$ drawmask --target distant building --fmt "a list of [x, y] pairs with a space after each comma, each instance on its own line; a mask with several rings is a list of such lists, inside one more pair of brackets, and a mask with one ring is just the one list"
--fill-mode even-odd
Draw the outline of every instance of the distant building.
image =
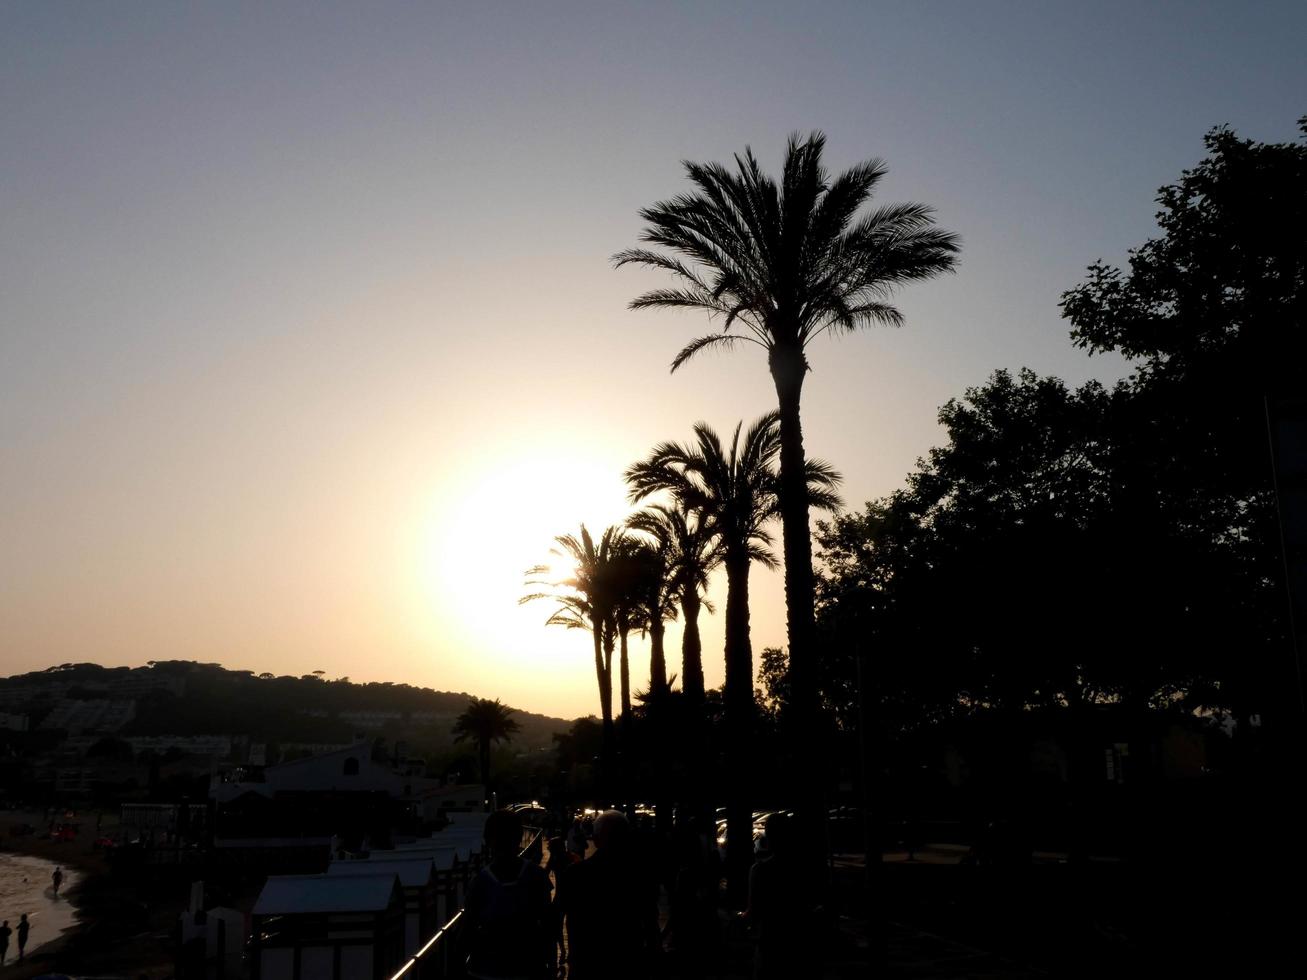
[[373, 711], [344, 711], [339, 713], [338, 718], [362, 729], [379, 729], [388, 724], [403, 721], [404, 713], [400, 711], [375, 710]]
[[0, 712], [0, 730], [20, 732], [29, 730], [29, 719], [28, 715], [24, 714], [4, 712]]
[[64, 730], [72, 735], [90, 731], [99, 732], [117, 732], [136, 717], [136, 702], [132, 700], [91, 699], [87, 700], [61, 699], [41, 722], [39, 727], [43, 730]]
[[129, 736], [122, 739], [132, 746], [134, 752], [138, 753], [149, 750], [161, 754], [171, 749], [177, 749], [189, 755], [206, 756], [216, 759], [228, 759], [232, 754], [235, 738], [230, 735], [205, 735], [201, 736], [165, 735]]

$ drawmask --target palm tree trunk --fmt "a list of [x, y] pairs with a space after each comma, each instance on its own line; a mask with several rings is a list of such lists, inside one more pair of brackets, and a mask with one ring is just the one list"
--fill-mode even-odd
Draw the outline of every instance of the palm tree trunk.
[[601, 758], [601, 784], [606, 790], [611, 787], [614, 771], [616, 740], [613, 716], [612, 664], [615, 638], [611, 621], [605, 620], [600, 627], [603, 649], [601, 700], [603, 731]]
[[651, 658], [650, 669], [650, 694], [659, 695], [665, 692], [668, 686], [664, 642], [665, 628], [661, 616], [661, 610], [655, 609], [650, 626]]
[[[774, 346], [769, 355], [769, 365], [778, 397], [780, 436], [780, 507], [782, 523], [791, 699], [790, 737], [796, 763], [791, 779], [801, 778], [811, 789], [795, 802], [798, 839], [819, 843], [821, 853], [809, 853], [814, 865], [824, 858], [826, 838], [826, 774], [822, 768], [816, 671], [814, 589], [806, 464], [800, 416], [801, 390], [808, 366], [802, 348], [795, 344]], [[799, 773], [799, 766], [819, 767], [817, 772]]]
[[620, 736], [618, 746], [618, 785], [629, 816], [633, 817], [632, 771], [634, 763], [632, 729], [633, 718], [631, 713], [629, 661], [628, 654], [628, 629], [624, 623], [619, 629], [620, 683], [621, 712], [620, 723]]
[[488, 799], [490, 795], [490, 738], [478, 738], [479, 761], [481, 778]]
[[691, 707], [691, 712], [697, 712], [703, 701], [704, 693], [704, 683], [702, 665], [702, 647], [698, 624], [701, 601], [695, 589], [692, 585], [682, 596], [681, 605], [684, 622], [682, 641], [682, 689]]
[[595, 664], [599, 694], [601, 705], [601, 715], [605, 726], [611, 725], [611, 686], [606, 683], [606, 676], [602, 646], [603, 639], [602, 635], [603, 631], [601, 626], [594, 624], [592, 628], [594, 648]]
[[748, 793], [754, 706], [752, 685], [753, 673], [749, 618], [749, 559], [747, 553], [728, 556], [726, 561], [727, 581], [724, 702], [727, 732], [727, 869], [728, 899], [733, 907], [742, 908], [747, 900], [747, 878], [752, 859], [752, 824]]
[[629, 727], [631, 719], [630, 676], [628, 652], [628, 629], [624, 627], [619, 630], [620, 640], [620, 693], [623, 728], [624, 732]]

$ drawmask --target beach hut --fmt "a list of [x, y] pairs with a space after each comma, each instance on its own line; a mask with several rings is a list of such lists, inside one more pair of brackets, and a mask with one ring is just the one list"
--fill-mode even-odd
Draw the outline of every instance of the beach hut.
[[435, 933], [444, 920], [438, 920], [438, 880], [434, 861], [427, 853], [415, 856], [385, 860], [378, 859], [334, 861], [328, 869], [328, 876], [345, 877], [371, 876], [377, 874], [394, 874], [398, 879], [404, 896], [405, 928], [404, 952], [407, 958], [416, 953], [424, 941]]
[[369, 875], [290, 875], [269, 877], [254, 907], [251, 946], [251, 968], [253, 980], [386, 980], [404, 963], [405, 898], [398, 878], [394, 871]]
[[418, 859], [427, 859], [431, 862], [435, 873], [436, 919], [438, 926], [443, 926], [463, 904], [468, 883], [473, 870], [469, 862], [469, 852], [466, 846], [459, 847], [433, 846], [436, 842], [430, 839], [424, 839], [395, 849], [372, 851], [362, 860], [347, 863], [370, 865]]

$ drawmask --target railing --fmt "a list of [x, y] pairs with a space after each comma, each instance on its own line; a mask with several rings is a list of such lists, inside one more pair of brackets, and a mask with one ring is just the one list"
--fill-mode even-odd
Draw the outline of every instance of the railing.
[[464, 910], [460, 909], [447, 923], [392, 976], [390, 980], [412, 979], [419, 976], [418, 969], [424, 980], [442, 980], [450, 975], [452, 942], [450, 938], [457, 930], [464, 915]]
[[[453, 939], [461, 926], [465, 911], [460, 908], [389, 980], [416, 980], [419, 976], [424, 980], [444, 980], [451, 975], [451, 965], [461, 968], [461, 964], [451, 963]], [[519, 853], [519, 857], [530, 860], [533, 854], [539, 860], [543, 830], [536, 828], [525, 828], [527, 832], [534, 831], [526, 844]]]

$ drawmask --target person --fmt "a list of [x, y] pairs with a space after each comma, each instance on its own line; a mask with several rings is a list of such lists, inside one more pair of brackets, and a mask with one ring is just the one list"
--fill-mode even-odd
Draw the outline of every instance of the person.
[[52, 886], [53, 896], [57, 898], [59, 890], [64, 877], [60, 867], [57, 867], [52, 874]]
[[17, 937], [18, 959], [21, 962], [24, 958], [25, 947], [27, 943], [30, 928], [30, 924], [26, 913], [22, 913], [17, 928]]
[[712, 900], [718, 882], [705, 869], [705, 859], [699, 836], [692, 825], [684, 825], [676, 829], [672, 842], [673, 869], [668, 886], [668, 918], [663, 934], [668, 941], [670, 952], [679, 965], [680, 974], [687, 978], [703, 976], [707, 970], [716, 923], [716, 915]]
[[634, 852], [632, 830], [623, 813], [611, 810], [603, 812], [594, 822], [595, 853], [583, 861], [563, 870], [555, 901], [567, 929], [569, 980], [638, 980], [649, 976], [653, 955], [658, 946], [657, 882]]
[[465, 909], [469, 930], [467, 976], [479, 980], [544, 980], [554, 973], [557, 929], [550, 899], [551, 885], [547, 874], [538, 864], [519, 857], [523, 830], [520, 814], [501, 809], [488, 816], [483, 834], [491, 857], [471, 884]]
[[583, 859], [587, 850], [587, 843], [581, 817], [579, 815], [574, 818], [567, 835], [567, 849], [576, 856], [578, 860]]
[[809, 974], [802, 956], [805, 941], [810, 943], [814, 904], [803, 880], [802, 867], [794, 852], [793, 830], [789, 817], [781, 812], [767, 818], [764, 828], [764, 843], [768, 852], [754, 863], [750, 871], [748, 885], [748, 906], [743, 916], [756, 933], [754, 980], [776, 980]]
[[10, 938], [12, 932], [7, 919], [0, 923], [0, 966], [3, 966], [7, 955]]

